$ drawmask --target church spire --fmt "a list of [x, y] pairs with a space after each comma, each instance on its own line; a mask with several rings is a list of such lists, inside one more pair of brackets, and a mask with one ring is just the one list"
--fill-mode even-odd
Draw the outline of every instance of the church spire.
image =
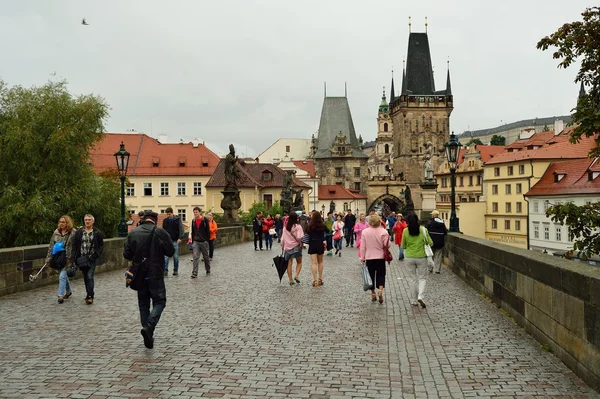
[[389, 104], [390, 102], [390, 104], [394, 102], [395, 98], [395, 91], [394, 84], [393, 69], [392, 72], [391, 89], [390, 98]]
[[446, 94], [448, 96], [452, 95], [451, 88], [450, 74], [449, 69], [449, 59], [448, 62], [447, 77]]
[[380, 105], [379, 108], [379, 113], [388, 113], [389, 111], [389, 106], [386, 99], [385, 88], [384, 86], [383, 88], [383, 92]]
[[578, 98], [580, 98], [586, 94], [584, 84], [582, 80], [580, 87], [579, 95]]
[[407, 94], [406, 89], [406, 74], [405, 61], [403, 61], [403, 74], [401, 90], [401, 95], [405, 95]]

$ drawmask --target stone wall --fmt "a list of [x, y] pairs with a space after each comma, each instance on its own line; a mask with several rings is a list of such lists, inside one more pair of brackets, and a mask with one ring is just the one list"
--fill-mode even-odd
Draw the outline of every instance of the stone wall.
[[[58, 277], [56, 273], [52, 274], [50, 268], [46, 267], [34, 283], [29, 282], [29, 276], [38, 272], [44, 263], [49, 245], [32, 246], [0, 249], [0, 296], [31, 289], [48, 284], [57, 284]], [[104, 246], [104, 251], [99, 263], [96, 268], [96, 273], [100, 273], [115, 270], [125, 270], [129, 263], [122, 257], [124, 238], [105, 239]], [[245, 241], [252, 240], [252, 228], [244, 226], [219, 227], [215, 246], [220, 247], [236, 244]], [[179, 250], [180, 255], [190, 254], [187, 244], [181, 244]], [[77, 273], [75, 279], [81, 278], [81, 273]]]
[[529, 333], [548, 348], [570, 368], [596, 390], [600, 390], [600, 268], [573, 262], [568, 260], [471, 237], [449, 233], [444, 255], [447, 266], [473, 287], [487, 296], [504, 309]]

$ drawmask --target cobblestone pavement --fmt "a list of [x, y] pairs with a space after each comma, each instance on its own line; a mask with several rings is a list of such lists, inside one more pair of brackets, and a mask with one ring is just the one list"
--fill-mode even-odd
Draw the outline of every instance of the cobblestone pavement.
[[280, 285], [271, 260], [279, 251], [253, 251], [252, 243], [216, 249], [211, 275], [192, 280], [190, 256], [181, 257], [180, 276], [167, 278], [167, 306], [156, 332], [155, 349], [146, 349], [141, 338], [135, 292], [125, 288], [121, 271], [97, 275], [96, 303], [88, 307], [84, 302], [85, 293], [81, 279], [74, 281], [74, 294], [61, 305], [57, 304], [55, 285], [0, 298], [0, 336], [4, 339], [0, 355], [0, 398], [120, 398], [124, 397], [161, 398], [221, 397], [226, 398], [279, 397], [326, 398], [351, 397], [376, 398], [451, 398], [474, 397], [515, 398], [590, 398], [599, 396], [556, 358], [488, 302], [450, 272], [429, 275], [426, 311], [412, 306], [408, 303], [406, 273], [396, 259], [388, 269], [385, 304], [372, 303], [368, 294], [362, 291], [360, 270], [355, 248], [344, 248], [342, 257], [325, 257], [324, 286], [313, 288], [308, 257], [298, 285], [289, 287], [286, 276]]

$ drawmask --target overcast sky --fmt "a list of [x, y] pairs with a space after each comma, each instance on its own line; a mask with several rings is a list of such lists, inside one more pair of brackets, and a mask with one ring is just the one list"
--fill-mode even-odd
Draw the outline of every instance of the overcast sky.
[[[429, 22], [428, 32], [437, 90], [444, 89], [448, 56], [450, 67], [455, 108], [451, 117], [451, 129], [458, 133], [470, 129], [488, 128], [523, 119], [568, 114], [575, 104], [578, 88], [573, 81], [576, 69], [560, 70], [550, 51], [535, 50], [536, 42], [566, 22], [577, 20], [589, 1], [531, 0], [492, 2], [478, 0], [405, 2], [396, 1], [318, 0], [289, 1], [281, 0], [171, 0], [105, 0], [101, 1], [61, 0], [0, 0], [0, 78], [10, 85], [40, 85], [51, 79], [67, 79], [73, 94], [97, 93], [106, 99], [112, 110], [106, 126], [108, 132], [123, 132], [131, 128], [155, 137], [164, 132], [172, 142], [200, 138], [217, 153], [225, 153], [229, 142], [235, 143], [238, 153], [256, 156], [280, 137], [309, 138], [318, 128], [323, 98], [323, 82], [327, 81], [327, 95], [343, 97], [345, 81], [356, 131], [367, 141], [375, 139], [377, 111], [384, 85], [389, 93], [392, 67], [395, 71], [396, 89], [400, 88], [403, 61], [406, 57], [409, 30], [408, 19], [411, 15], [413, 32], [425, 31], [425, 15]], [[84, 16], [90, 26], [80, 24]]]

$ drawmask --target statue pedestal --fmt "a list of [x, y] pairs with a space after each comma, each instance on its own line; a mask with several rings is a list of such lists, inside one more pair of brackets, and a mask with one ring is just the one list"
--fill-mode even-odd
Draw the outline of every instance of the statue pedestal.
[[238, 211], [241, 206], [240, 191], [236, 188], [226, 188], [220, 192], [224, 195], [220, 205], [224, 212], [223, 218], [221, 219], [221, 223], [226, 224], [230, 224], [241, 223], [238, 215]]
[[429, 220], [431, 217], [431, 212], [436, 209], [436, 201], [437, 185], [434, 180], [427, 180], [420, 185], [421, 191], [421, 211], [419, 217], [420, 220]]

